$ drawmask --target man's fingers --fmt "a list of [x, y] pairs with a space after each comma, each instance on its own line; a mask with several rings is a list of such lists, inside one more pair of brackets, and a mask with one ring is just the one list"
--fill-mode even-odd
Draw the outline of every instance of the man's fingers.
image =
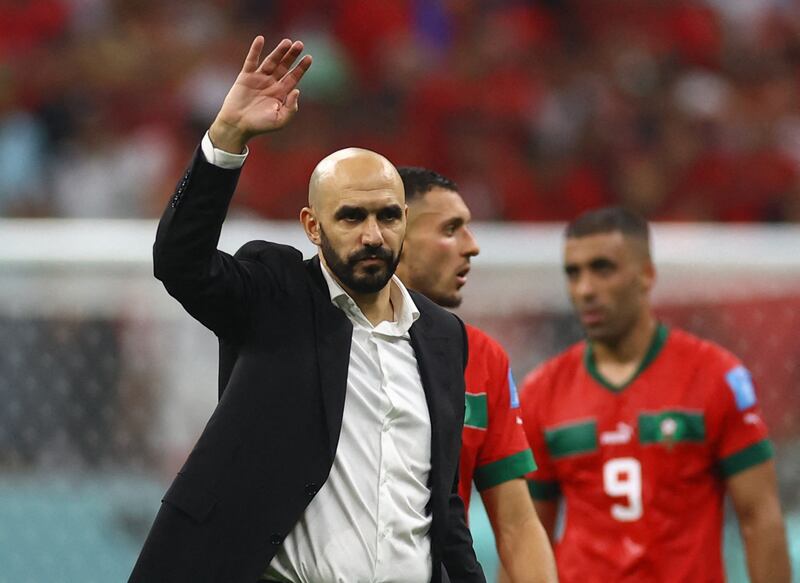
[[301, 41], [295, 41], [291, 46], [271, 73], [276, 79], [281, 79], [286, 73], [303, 50], [304, 46]]
[[264, 45], [264, 37], [259, 34], [253, 41], [244, 62], [242, 70], [248, 72], [255, 71], [258, 66], [258, 63], [260, 59], [260, 55]]
[[295, 67], [280, 79], [279, 83], [282, 93], [284, 90], [287, 94], [293, 91], [306, 72], [310, 67], [312, 63], [312, 57], [309, 55], [305, 55]]
[[294, 43], [289, 39], [283, 39], [264, 60], [258, 68], [259, 71], [265, 74], [269, 75], [273, 73], [288, 53], [289, 53], [296, 43]]

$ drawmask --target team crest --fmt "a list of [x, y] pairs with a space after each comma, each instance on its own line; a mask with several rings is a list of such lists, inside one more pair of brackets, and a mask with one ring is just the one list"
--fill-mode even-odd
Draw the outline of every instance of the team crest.
[[669, 451], [673, 448], [675, 443], [680, 437], [680, 426], [677, 420], [672, 417], [666, 417], [661, 420], [659, 427], [660, 435], [660, 441]]
[[668, 450], [672, 450], [674, 446], [683, 443], [702, 443], [705, 439], [705, 423], [702, 411], [680, 410], [667, 410], [662, 412], [644, 413], [639, 414], [639, 436], [641, 444], [658, 444]]

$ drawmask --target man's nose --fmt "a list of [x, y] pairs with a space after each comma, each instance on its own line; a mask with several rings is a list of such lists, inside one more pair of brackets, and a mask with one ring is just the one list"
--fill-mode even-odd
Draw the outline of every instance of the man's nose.
[[465, 236], [464, 239], [464, 245], [462, 253], [465, 257], [470, 257], [477, 256], [480, 252], [480, 248], [475, 237], [469, 229], [465, 228], [464, 231]]
[[383, 237], [379, 226], [376, 219], [370, 216], [364, 223], [361, 237], [363, 245], [372, 247], [382, 245], [383, 243]]
[[593, 296], [595, 292], [594, 284], [591, 277], [587, 274], [580, 274], [578, 277], [574, 287], [576, 293], [579, 297], [586, 298]]

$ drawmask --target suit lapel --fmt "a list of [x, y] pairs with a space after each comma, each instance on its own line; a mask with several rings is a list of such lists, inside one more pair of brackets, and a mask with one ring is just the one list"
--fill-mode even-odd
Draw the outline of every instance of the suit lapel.
[[319, 260], [316, 256], [307, 262], [306, 266], [315, 285], [312, 294], [314, 309], [318, 372], [320, 381], [320, 388], [327, 426], [331, 457], [335, 455], [341, 429], [347, 384], [352, 336], [352, 325], [345, 314], [331, 302], [328, 288], [321, 271]]
[[432, 485], [439, 486], [438, 477], [443, 453], [441, 432], [443, 417], [446, 417], [447, 396], [447, 387], [442, 385], [447, 381], [445, 372], [447, 368], [441, 364], [447, 357], [447, 338], [435, 334], [432, 329], [429, 317], [422, 311], [419, 319], [412, 326], [410, 330], [411, 343], [414, 350], [429, 411], [431, 423], [431, 445]]

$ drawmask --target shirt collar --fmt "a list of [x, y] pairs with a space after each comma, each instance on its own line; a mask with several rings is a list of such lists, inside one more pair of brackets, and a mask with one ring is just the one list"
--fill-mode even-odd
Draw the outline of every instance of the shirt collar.
[[390, 297], [394, 310], [395, 322], [382, 322], [377, 326], [373, 326], [365, 316], [356, 303], [334, 278], [324, 261], [320, 261], [321, 271], [326, 282], [332, 303], [344, 311], [352, 319], [357, 319], [359, 323], [380, 332], [392, 335], [402, 335], [408, 332], [411, 326], [419, 317], [420, 313], [407, 289], [396, 275], [393, 275], [389, 283], [390, 287]]

